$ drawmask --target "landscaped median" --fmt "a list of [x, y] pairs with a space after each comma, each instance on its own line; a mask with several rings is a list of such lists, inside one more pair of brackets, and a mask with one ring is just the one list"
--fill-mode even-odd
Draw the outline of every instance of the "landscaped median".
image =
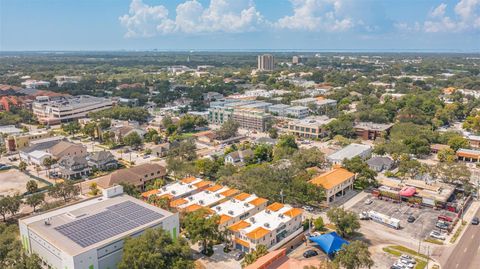
[[384, 252], [388, 253], [397, 257], [401, 256], [402, 254], [406, 254], [412, 256], [417, 262], [415, 266], [415, 269], [422, 269], [426, 268], [427, 264], [428, 257], [413, 250], [402, 246], [396, 245], [391, 245], [393, 246], [384, 247], [383, 250]]
[[453, 244], [461, 234], [466, 225], [466, 223], [464, 220], [457, 229], [453, 235], [450, 240], [450, 244], [451, 243]]

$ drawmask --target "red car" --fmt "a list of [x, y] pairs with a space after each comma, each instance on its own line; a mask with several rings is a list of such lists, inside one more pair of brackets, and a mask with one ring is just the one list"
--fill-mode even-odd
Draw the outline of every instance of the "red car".
[[454, 220], [450, 217], [445, 215], [439, 215], [438, 218], [438, 220], [449, 221], [447, 222], [451, 222]]

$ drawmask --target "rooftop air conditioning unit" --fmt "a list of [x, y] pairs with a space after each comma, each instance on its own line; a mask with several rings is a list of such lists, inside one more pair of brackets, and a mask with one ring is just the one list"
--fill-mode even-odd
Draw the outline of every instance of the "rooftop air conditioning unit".
[[166, 187], [162, 187], [162, 190], [165, 191], [168, 189]]
[[190, 189], [194, 187], [192, 185], [188, 185], [188, 189], [189, 187]]
[[272, 212], [268, 209], [267, 209], [264, 211], [268, 214], [270, 214]]
[[170, 192], [175, 195], [177, 193], [175, 192], [177, 191], [173, 190]]
[[192, 201], [194, 198], [191, 196], [189, 196], [188, 199]]
[[48, 217], [50, 218], [46, 218], [44, 221], [44, 224], [48, 226], [51, 225], [51, 217]]
[[203, 200], [199, 200], [199, 204], [203, 205], [204, 203], [204, 201]]
[[211, 192], [209, 190], [205, 190], [205, 193], [208, 194]]
[[265, 223], [264, 225], [267, 229], [268, 227], [269, 229], [270, 225], [269, 223]]
[[220, 198], [221, 197], [220, 194], [216, 193], [218, 194], [215, 194], [215, 197]]
[[279, 218], [283, 218], [285, 216], [281, 213], [279, 213], [278, 216]]
[[220, 206], [216, 206], [216, 208], [219, 212], [221, 209], [221, 207]]
[[245, 208], [246, 207], [249, 207], [251, 205], [248, 203], [244, 203]]
[[230, 210], [228, 212], [229, 215], [233, 215], [234, 213], [234, 211]]
[[249, 220], [253, 223], [255, 223], [255, 218], [253, 217], [252, 216]]

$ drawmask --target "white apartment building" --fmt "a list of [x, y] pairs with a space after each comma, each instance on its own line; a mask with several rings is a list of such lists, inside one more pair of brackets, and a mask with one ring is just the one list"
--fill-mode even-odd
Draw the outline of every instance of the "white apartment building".
[[268, 202], [267, 199], [258, 197], [247, 193], [240, 193], [229, 200], [211, 208], [214, 212], [220, 216], [220, 227], [224, 228], [230, 226], [239, 221], [247, 218], [257, 213], [265, 208]]
[[168, 200], [173, 200], [186, 197], [196, 193], [204, 189], [212, 184], [210, 181], [205, 181], [199, 178], [192, 177], [188, 177], [183, 179], [169, 184], [164, 186], [159, 189], [152, 190], [142, 193], [142, 197], [147, 199], [151, 195], [156, 195], [159, 197], [164, 197], [170, 199]]
[[325, 126], [333, 120], [325, 116], [313, 116], [302, 119], [296, 120], [288, 122], [288, 129], [289, 133], [299, 137], [310, 138], [321, 138], [326, 136], [327, 132]]
[[258, 68], [256, 68], [260, 71], [273, 71], [275, 63], [274, 62], [274, 56], [270, 54], [266, 54], [262, 55], [259, 55], [257, 61], [258, 59]]
[[237, 249], [245, 252], [249, 252], [255, 249], [257, 245], [261, 244], [266, 246], [270, 250], [274, 250], [279, 247], [285, 242], [303, 231], [302, 220], [303, 210], [296, 208], [294, 208], [289, 205], [278, 203], [273, 203], [260, 212], [247, 219], [238, 221], [238, 222], [230, 226], [229, 229], [232, 234], [235, 249]]
[[230, 197], [238, 193], [238, 190], [219, 185], [214, 185], [209, 187], [202, 191], [187, 197], [174, 200], [170, 203], [171, 206], [177, 208], [178, 211], [192, 212], [202, 208], [206, 208], [211, 207], [215, 205], [224, 201]]
[[124, 194], [122, 186], [117, 186], [104, 190], [103, 196], [90, 199], [71, 205], [63, 207], [41, 214], [31, 216], [19, 220], [19, 226], [22, 244], [27, 253], [34, 253], [39, 256], [45, 268], [64, 269], [115, 269], [121, 258], [125, 238], [142, 234], [148, 228], [162, 228], [171, 233], [173, 238], [177, 237], [179, 230], [179, 219], [178, 214], [174, 214], [146, 203]]
[[290, 106], [285, 104], [275, 104], [277, 105], [273, 105], [269, 107], [268, 108], [268, 112], [272, 114], [272, 115], [281, 116], [286, 116], [286, 110], [291, 107]]
[[86, 117], [89, 112], [93, 112], [111, 108], [113, 104], [111, 100], [104, 98], [96, 97], [85, 95], [78, 96], [68, 97], [62, 96], [54, 97], [38, 96], [32, 106], [33, 112], [41, 123], [48, 124], [56, 124]]

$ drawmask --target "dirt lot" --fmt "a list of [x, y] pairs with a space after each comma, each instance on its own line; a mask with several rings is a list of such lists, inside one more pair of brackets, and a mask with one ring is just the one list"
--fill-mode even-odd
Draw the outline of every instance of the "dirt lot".
[[[13, 195], [17, 193], [23, 194], [26, 190], [26, 183], [33, 179], [23, 173], [15, 169], [6, 170], [0, 171], [0, 195]], [[39, 188], [45, 186], [45, 184], [41, 182], [37, 181]]]
[[[325, 260], [328, 259], [327, 255], [314, 243], [313, 242], [309, 242], [307, 246], [305, 243], [304, 243], [300, 245], [294, 249], [289, 253], [288, 252], [288, 257], [293, 258], [299, 260], [308, 260], [313, 262], [316, 261], [320, 262]], [[303, 253], [308, 250], [310, 250], [311, 249], [316, 250], [319, 255], [318, 255], [307, 259], [303, 257]]]
[[[372, 197], [369, 195], [350, 209], [353, 211], [358, 213], [365, 211], [372, 210], [392, 217], [400, 220], [401, 229], [397, 232], [403, 236], [407, 236], [413, 239], [425, 239], [433, 229], [436, 229], [435, 224], [439, 215], [447, 215], [451, 216], [451, 212], [447, 212], [443, 210], [435, 210], [432, 208], [425, 207], [421, 208], [413, 208], [404, 203], [393, 203], [389, 201], [380, 200]], [[408, 223], [407, 218], [411, 215], [417, 219], [412, 223]], [[369, 205], [365, 205], [365, 200], [370, 199], [374, 202]], [[393, 228], [392, 232], [396, 231]], [[367, 222], [366, 220], [361, 222]]]

